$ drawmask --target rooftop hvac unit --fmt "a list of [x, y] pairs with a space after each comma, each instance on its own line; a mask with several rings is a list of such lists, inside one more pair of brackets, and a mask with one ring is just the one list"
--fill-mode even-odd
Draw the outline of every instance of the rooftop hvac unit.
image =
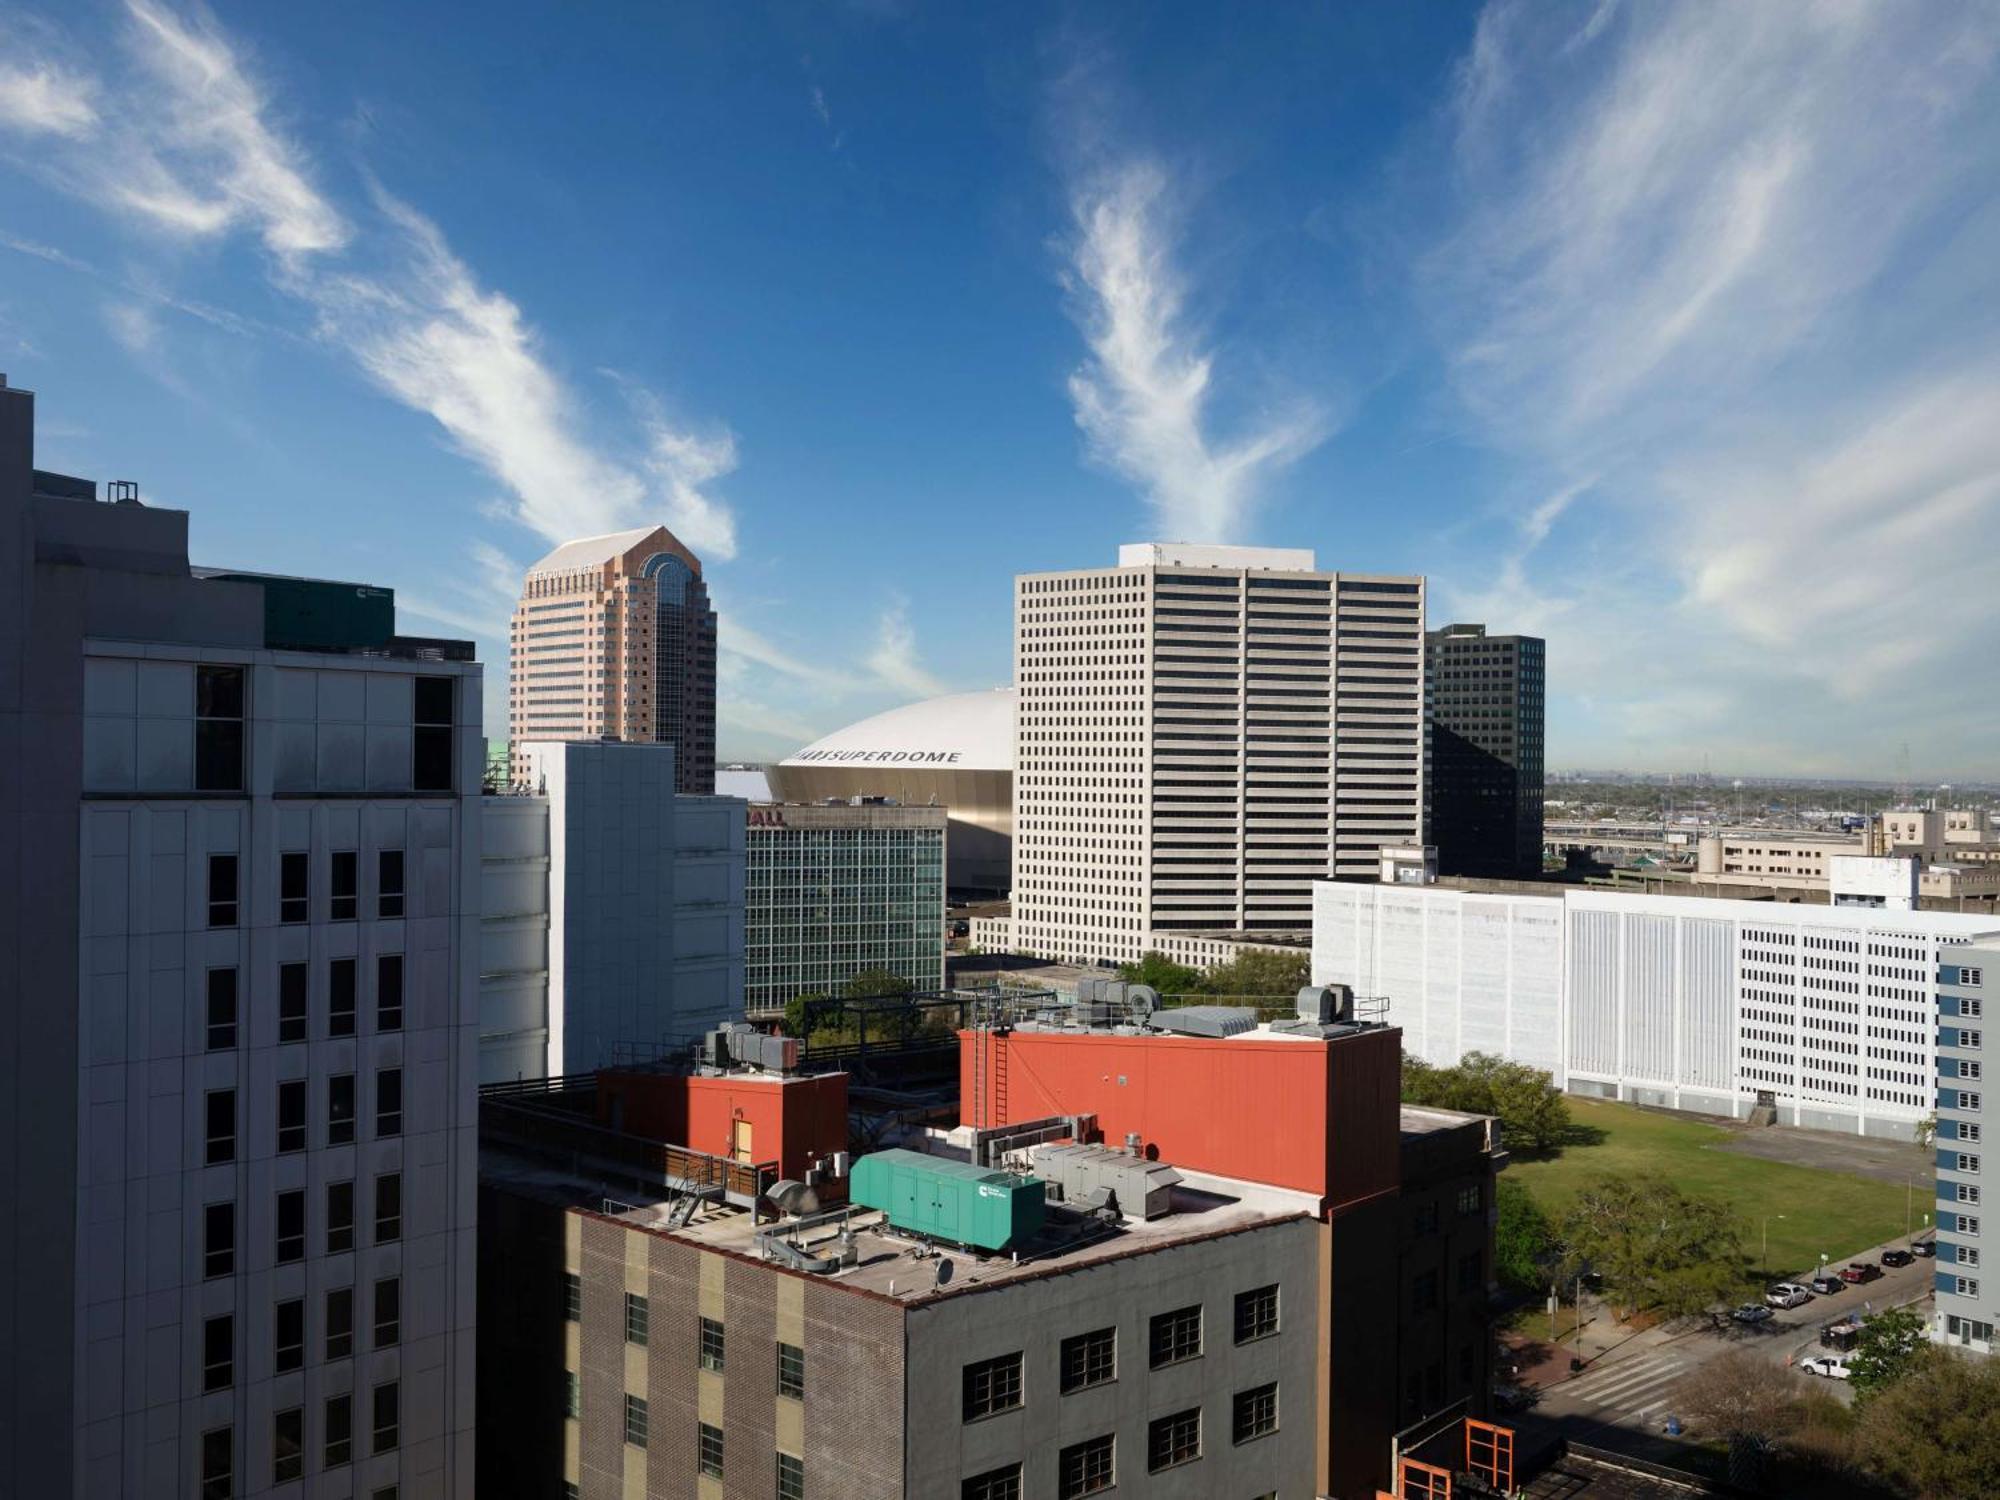
[[1152, 1220], [1172, 1211], [1172, 1188], [1183, 1179], [1173, 1167], [1100, 1145], [1066, 1144], [1034, 1147], [1029, 1154], [1038, 1177], [1059, 1185], [1065, 1203], [1076, 1204], [1088, 1201], [1093, 1193], [1106, 1192], [1122, 1216]]
[[1352, 1022], [1354, 1014], [1354, 997], [1351, 987], [1344, 984], [1302, 987], [1296, 994], [1297, 1019], [1316, 1025], [1343, 1024]]
[[1190, 1006], [1160, 1010], [1153, 1013], [1151, 1023], [1154, 1029], [1189, 1036], [1219, 1038], [1235, 1036], [1256, 1029], [1257, 1013], [1253, 1008], [1220, 1006]]

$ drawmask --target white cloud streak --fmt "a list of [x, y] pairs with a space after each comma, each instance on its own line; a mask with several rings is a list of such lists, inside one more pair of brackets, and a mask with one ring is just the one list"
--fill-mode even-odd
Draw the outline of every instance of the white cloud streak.
[[72, 73], [51, 62], [37, 60], [24, 66], [0, 63], [0, 125], [28, 134], [48, 134], [62, 137], [81, 138], [90, 135], [98, 123], [93, 79]]
[[1329, 429], [1324, 413], [1305, 401], [1263, 416], [1245, 432], [1226, 441], [1211, 435], [1209, 405], [1213, 392], [1213, 359], [1188, 328], [1184, 288], [1172, 256], [1173, 212], [1166, 175], [1155, 163], [1137, 162], [1090, 174], [1071, 201], [1074, 224], [1067, 280], [1090, 357], [1068, 381], [1075, 415], [1093, 457], [1140, 488], [1167, 540], [1223, 542], [1242, 539], [1258, 501], [1273, 476], [1320, 444]]
[[909, 621], [907, 601], [897, 598], [881, 613], [876, 644], [868, 659], [868, 666], [882, 681], [919, 698], [937, 696], [947, 692], [947, 686], [921, 665], [914, 631]]

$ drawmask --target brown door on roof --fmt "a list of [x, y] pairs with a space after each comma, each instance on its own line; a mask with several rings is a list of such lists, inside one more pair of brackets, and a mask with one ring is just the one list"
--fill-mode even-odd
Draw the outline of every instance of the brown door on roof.
[[746, 1119], [739, 1118], [732, 1120], [731, 1151], [732, 1159], [737, 1163], [749, 1165], [754, 1163], [752, 1123]]

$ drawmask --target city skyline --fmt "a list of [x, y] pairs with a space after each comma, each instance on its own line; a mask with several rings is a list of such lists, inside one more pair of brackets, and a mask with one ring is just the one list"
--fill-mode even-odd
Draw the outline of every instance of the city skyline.
[[661, 523], [709, 562], [720, 627], [719, 754], [769, 760], [893, 703], [1007, 682], [1013, 576], [1083, 566], [1123, 541], [1174, 539], [1312, 547], [1350, 567], [1428, 576], [1433, 627], [1461, 619], [1549, 639], [1549, 765], [1720, 765], [1741, 773], [1891, 777], [1903, 753], [1917, 782], [1980, 776], [2000, 712], [1964, 690], [2000, 595], [1980, 569], [2000, 531], [2000, 438], [1980, 419], [2000, 389], [1995, 268], [1978, 250], [1999, 207], [1994, 10], [1458, 7], [1401, 15], [1268, 9], [1254, 30], [1196, 15], [1169, 29], [1118, 12], [936, 16], [893, 4], [725, 16], [497, 13], [480, 29], [368, 5], [322, 14], [134, 3], [0, 7], [0, 370], [43, 395], [45, 462], [78, 473], [137, 478], [148, 501], [189, 509], [196, 560], [391, 583], [411, 628], [477, 636], [498, 723], [508, 614], [530, 561], [572, 537]]

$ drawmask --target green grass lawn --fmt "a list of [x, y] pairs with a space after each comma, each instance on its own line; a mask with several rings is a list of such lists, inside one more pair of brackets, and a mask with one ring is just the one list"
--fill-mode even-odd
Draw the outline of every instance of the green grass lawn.
[[[1694, 1118], [1649, 1111], [1622, 1104], [1570, 1098], [1571, 1118], [1583, 1131], [1601, 1133], [1598, 1143], [1570, 1145], [1548, 1160], [1513, 1159], [1507, 1169], [1553, 1217], [1559, 1215], [1586, 1181], [1601, 1176], [1623, 1177], [1650, 1172], [1664, 1176], [1685, 1191], [1722, 1200], [1742, 1219], [1749, 1280], [1760, 1281], [1793, 1275], [1815, 1267], [1822, 1251], [1837, 1266], [1861, 1251], [1904, 1233], [1905, 1188], [1853, 1174], [1774, 1162], [1720, 1149], [1733, 1133]], [[1928, 1170], [1917, 1172], [1916, 1212], [1920, 1217], [1930, 1207]], [[1769, 1264], [1759, 1267], [1761, 1238], [1768, 1218]]]

